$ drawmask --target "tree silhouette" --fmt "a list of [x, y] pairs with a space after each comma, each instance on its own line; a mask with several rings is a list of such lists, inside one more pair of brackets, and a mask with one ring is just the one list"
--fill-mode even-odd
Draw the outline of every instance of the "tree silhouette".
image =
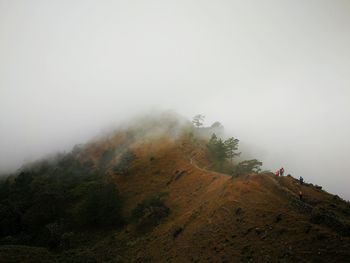
[[194, 115], [192, 122], [196, 128], [199, 128], [203, 126], [203, 122], [205, 118], [205, 116], [203, 115], [199, 114], [195, 116]]

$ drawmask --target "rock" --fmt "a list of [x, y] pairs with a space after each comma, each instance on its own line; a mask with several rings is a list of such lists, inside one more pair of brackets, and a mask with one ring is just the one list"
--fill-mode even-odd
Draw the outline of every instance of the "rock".
[[322, 186], [316, 185], [315, 184], [315, 188], [319, 190], [322, 190]]
[[241, 215], [243, 211], [241, 207], [239, 207], [235, 209], [235, 214], [237, 215]]
[[264, 232], [264, 230], [260, 228], [255, 228], [255, 231], [257, 235], [259, 235]]
[[183, 170], [184, 171], [176, 171], [175, 176], [175, 180], [174, 178], [175, 181], [179, 179], [183, 176], [187, 174], [187, 172]]
[[275, 223], [277, 223], [281, 221], [283, 217], [283, 214], [279, 213], [275, 218]]
[[178, 235], [182, 233], [184, 229], [182, 226], [178, 226], [180, 227], [177, 227], [173, 230], [172, 235], [173, 239], [177, 238], [178, 236]]
[[265, 232], [261, 237], [262, 241], [263, 240], [267, 237], [267, 231], [265, 231]]

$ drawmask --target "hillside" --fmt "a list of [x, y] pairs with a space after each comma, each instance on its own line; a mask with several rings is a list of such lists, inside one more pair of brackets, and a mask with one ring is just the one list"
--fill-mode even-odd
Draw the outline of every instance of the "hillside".
[[[90, 163], [89, 169], [99, 172], [108, 184], [115, 184], [122, 204], [118, 216], [124, 219], [114, 226], [104, 227], [104, 223], [85, 229], [62, 230], [57, 247], [33, 246], [13, 237], [2, 236], [0, 250], [2, 262], [347, 262], [350, 257], [350, 204], [337, 196], [330, 194], [311, 184], [300, 185], [299, 181], [290, 176], [278, 177], [271, 173], [247, 173], [233, 177], [223, 173], [211, 171], [211, 162], [208, 156], [205, 136], [196, 136], [196, 131], [188, 122], [175, 120], [165, 123], [161, 119], [146, 125], [142, 123], [127, 129], [123, 129], [73, 150], [70, 157], [82, 164]], [[62, 247], [67, 233], [75, 233], [69, 246]], [[298, 194], [301, 189], [304, 195], [303, 201], [299, 200]], [[6, 198], [2, 196], [2, 204]], [[11, 180], [16, 181], [14, 175]]]

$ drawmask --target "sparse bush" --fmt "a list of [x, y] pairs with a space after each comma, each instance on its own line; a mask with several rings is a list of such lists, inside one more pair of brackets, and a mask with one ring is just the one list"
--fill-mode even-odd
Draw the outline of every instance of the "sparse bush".
[[237, 165], [235, 166], [233, 171], [231, 175], [236, 176], [248, 173], [252, 173], [252, 172], [256, 173], [261, 171], [262, 162], [259, 161], [255, 159], [251, 159], [253, 160], [246, 160], [241, 162]]
[[170, 211], [170, 209], [165, 205], [160, 196], [155, 196], [145, 200], [141, 203], [136, 206], [132, 212], [132, 220], [137, 223], [139, 231], [140, 230], [146, 230], [159, 224], [161, 220], [169, 215]]

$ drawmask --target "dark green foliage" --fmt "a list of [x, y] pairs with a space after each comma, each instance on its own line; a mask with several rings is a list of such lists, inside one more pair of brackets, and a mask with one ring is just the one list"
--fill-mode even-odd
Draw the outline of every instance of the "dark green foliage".
[[84, 225], [100, 226], [117, 225], [123, 223], [120, 215], [121, 203], [117, 189], [115, 185], [111, 183], [94, 182], [86, 188], [86, 192], [81, 202], [77, 205], [75, 213], [77, 222]]
[[131, 150], [127, 150], [121, 155], [118, 163], [113, 169], [114, 172], [118, 174], [124, 175], [128, 175], [130, 167], [132, 163], [136, 158], [136, 156]]
[[240, 153], [236, 152], [238, 149], [238, 145], [239, 141], [238, 139], [230, 138], [224, 141], [220, 138], [217, 137], [215, 133], [213, 133], [207, 145], [210, 159], [212, 160], [214, 170], [216, 170], [221, 172], [225, 172], [225, 162], [227, 165], [227, 159], [230, 159], [231, 163], [231, 167], [233, 163], [233, 158], [240, 155]]
[[227, 150], [225, 146], [225, 143], [220, 138], [218, 139], [215, 133], [214, 133], [208, 143], [207, 148], [208, 146], [209, 156], [213, 163], [214, 167], [214, 169], [221, 171], [223, 164], [227, 157]]
[[[260, 172], [261, 170], [262, 162], [255, 159], [242, 161], [236, 165], [233, 164], [233, 158], [240, 155], [242, 153], [238, 152], [237, 153], [239, 140], [232, 137], [224, 141], [220, 138], [217, 137], [215, 133], [213, 133], [207, 145], [209, 157], [213, 165], [212, 168], [217, 171], [231, 174], [235, 176], [242, 174], [253, 172]], [[226, 160], [229, 159], [230, 163]]]
[[232, 162], [234, 157], [240, 155], [240, 153], [237, 153], [239, 140], [232, 137], [226, 140], [225, 139], [224, 146], [225, 144], [226, 154], [227, 158], [229, 158], [232, 164]]
[[255, 172], [255, 173], [261, 171], [262, 162], [259, 161], [255, 159], [251, 159], [253, 160], [246, 160], [239, 163], [235, 166], [233, 171], [231, 175], [236, 176], [248, 173]]
[[20, 225], [21, 217], [19, 211], [16, 211], [16, 207], [10, 203], [6, 200], [1, 203], [0, 204], [0, 236], [7, 236], [11, 235], [15, 233], [19, 233], [21, 230], [21, 223]]
[[24, 244], [39, 245], [54, 248], [60, 245], [63, 233], [71, 231], [82, 231], [90, 228], [94, 228], [114, 226], [122, 223], [121, 214], [121, 201], [115, 184], [106, 182], [105, 176], [99, 171], [93, 168], [93, 164], [90, 160], [80, 164], [70, 153], [57, 159], [39, 162], [31, 166], [27, 166], [16, 176], [9, 177], [5, 180], [0, 181], [0, 242], [7, 243], [5, 236], [12, 236], [15, 244]]

